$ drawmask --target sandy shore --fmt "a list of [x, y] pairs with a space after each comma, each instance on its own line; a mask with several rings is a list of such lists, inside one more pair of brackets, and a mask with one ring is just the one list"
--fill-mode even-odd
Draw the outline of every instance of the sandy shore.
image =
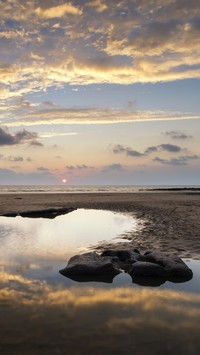
[[[131, 214], [132, 216], [140, 219], [142, 228], [136, 231], [132, 231], [127, 236], [130, 241], [129, 246], [139, 248], [140, 250], [155, 249], [175, 253], [182, 257], [191, 257], [194, 259], [200, 259], [200, 194], [180, 192], [150, 192], [152, 193], [112, 194], [107, 193], [95, 194], [4, 194], [0, 195], [0, 213], [1, 215], [7, 212], [18, 212], [56, 207], [62, 207], [85, 208], [111, 210]], [[124, 247], [127, 247], [127, 243], [124, 243]], [[114, 247], [110, 243], [109, 247]], [[114, 246], [119, 248], [119, 245]]]

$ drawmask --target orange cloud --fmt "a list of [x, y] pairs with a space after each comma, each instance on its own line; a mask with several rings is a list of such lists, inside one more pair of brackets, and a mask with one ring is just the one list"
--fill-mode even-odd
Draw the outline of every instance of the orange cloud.
[[96, 11], [100, 13], [108, 9], [108, 6], [102, 1], [104, 0], [92, 0], [94, 1], [89, 1], [91, 2], [87, 3], [87, 6], [94, 8]]
[[[31, 2], [30, 6], [13, 0], [6, 4], [0, 1], [0, 19], [3, 25], [0, 32], [1, 48], [0, 81], [3, 98], [22, 95], [28, 93], [42, 91], [52, 86], [61, 87], [66, 84], [85, 85], [100, 83], [110, 83], [127, 85], [135, 83], [163, 82], [193, 78], [200, 78], [199, 35], [199, 25], [197, 19], [200, 12], [197, 2], [163, 1], [163, 11], [160, 11], [160, 1], [156, 0], [150, 3], [145, 1], [133, 2], [122, 0], [116, 4], [112, 1], [104, 0], [92, 0], [84, 3], [81, 9], [74, 1], [68, 2], [60, 1], [58, 5], [52, 0], [50, 7], [39, 6], [37, 1]], [[19, 22], [15, 29], [5, 21], [11, 18]], [[12, 56], [8, 49], [12, 47]], [[38, 61], [42, 61], [42, 65], [38, 65]], [[75, 15], [69, 16], [65, 20], [65, 15]]]
[[83, 11], [73, 5], [69, 2], [64, 4], [52, 7], [45, 9], [40, 8], [42, 7], [38, 7], [35, 11], [36, 14], [41, 17], [49, 19], [53, 18], [57, 18], [65, 16], [66, 14], [77, 15], [81, 15]]

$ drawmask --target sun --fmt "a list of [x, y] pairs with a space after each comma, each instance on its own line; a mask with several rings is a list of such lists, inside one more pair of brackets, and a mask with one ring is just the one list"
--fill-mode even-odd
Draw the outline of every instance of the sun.
[[62, 179], [62, 182], [65, 183], [66, 183], [67, 180], [66, 179]]

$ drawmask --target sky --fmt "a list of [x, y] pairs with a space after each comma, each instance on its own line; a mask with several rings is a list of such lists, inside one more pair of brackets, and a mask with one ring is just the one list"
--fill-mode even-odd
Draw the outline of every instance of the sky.
[[95, 185], [99, 184], [130, 185], [198, 185], [200, 181], [200, 5], [199, 0], [74, 0], [70, 1], [56, 0], [29, 0], [0, 0], [0, 184]]

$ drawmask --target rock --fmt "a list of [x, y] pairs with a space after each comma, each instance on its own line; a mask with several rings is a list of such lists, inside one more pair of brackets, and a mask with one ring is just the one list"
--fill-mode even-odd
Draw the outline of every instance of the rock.
[[166, 278], [164, 277], [155, 277], [147, 276], [149, 277], [143, 276], [133, 276], [132, 278], [132, 282], [135, 284], [142, 286], [151, 287], [158, 287], [165, 283], [166, 282]]
[[131, 260], [133, 262], [134, 262], [139, 259], [141, 255], [137, 249], [130, 250], [126, 249], [110, 249], [103, 251], [101, 255], [101, 256], [105, 257], [103, 256], [117, 257], [122, 262], [126, 262], [129, 260]]
[[47, 218], [52, 219], [60, 215], [66, 214], [71, 212], [75, 210], [75, 208], [65, 208], [61, 207], [63, 208], [52, 208], [39, 210], [27, 211], [19, 213], [13, 212], [9, 212], [2, 215], [2, 216], [7, 217], [14, 217], [18, 216], [32, 218]]
[[184, 263], [182, 259], [177, 256], [171, 255], [173, 256], [171, 256], [167, 254], [157, 252], [153, 252], [149, 251], [144, 254], [145, 260], [151, 263], [154, 263], [161, 266], [166, 270], [168, 279], [174, 277], [190, 279], [193, 275], [192, 270]]
[[[70, 279], [77, 282], [99, 282], [108, 283], [112, 283], [115, 276], [108, 274], [107, 274], [99, 275], [101, 274], [95, 275], [82, 274], [78, 275], [64, 275], [63, 273], [63, 276], [65, 276]], [[60, 273], [62, 273], [61, 271]]]
[[128, 263], [131, 264], [137, 261], [138, 260], [142, 260], [143, 258], [143, 257], [137, 249], [130, 250], [128, 249], [107, 249], [109, 250], [104, 250], [101, 256], [109, 256], [113, 258], [118, 258], [118, 261], [121, 266], [122, 266]]
[[107, 282], [111, 282], [114, 277], [121, 272], [119, 269], [117, 264], [113, 261], [111, 257], [104, 257], [100, 256], [95, 252], [86, 253], [81, 255], [77, 255], [73, 257], [69, 260], [68, 264], [65, 269], [59, 271], [62, 275], [66, 276], [75, 280], [81, 279], [81, 281], [87, 280], [88, 281], [101, 281], [105, 279]]
[[155, 263], [144, 261], [136, 261], [131, 267], [131, 268], [128, 273], [132, 276], [130, 277], [137, 276], [145, 276], [156, 277], [167, 278], [168, 273], [167, 272], [164, 267], [161, 266]]
[[60, 271], [61, 274], [77, 281], [95, 281], [112, 282], [113, 278], [123, 270], [131, 275], [133, 282], [143, 285], [159, 285], [168, 280], [174, 282], [182, 282], [187, 281], [192, 278], [193, 274], [186, 264], [179, 257], [162, 253], [150, 251], [147, 252], [142, 256], [137, 249], [130, 250], [126, 249], [110, 249], [103, 251], [100, 256], [96, 252], [86, 253], [81, 255], [77, 255], [71, 258], [66, 268]]
[[125, 249], [109, 249], [102, 252], [101, 256], [103, 257], [107, 256], [111, 257], [113, 261], [118, 267], [126, 272], [128, 272], [130, 268], [130, 266], [138, 260], [140, 260], [141, 256], [138, 250], [136, 249], [131, 250]]

